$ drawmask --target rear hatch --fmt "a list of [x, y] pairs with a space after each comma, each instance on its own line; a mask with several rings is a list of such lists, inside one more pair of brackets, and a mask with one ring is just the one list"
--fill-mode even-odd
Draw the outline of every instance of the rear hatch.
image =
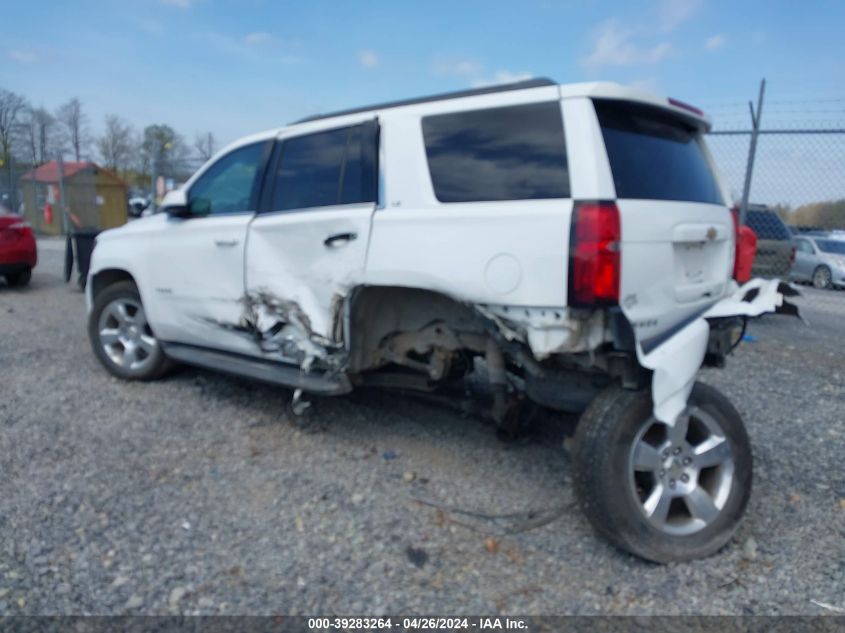
[[667, 332], [697, 315], [721, 298], [732, 275], [734, 246], [733, 222], [702, 137], [703, 122], [666, 108], [620, 100], [593, 99], [605, 144], [614, 183], [621, 224], [622, 262], [619, 299], [625, 313], [632, 322], [641, 341]]

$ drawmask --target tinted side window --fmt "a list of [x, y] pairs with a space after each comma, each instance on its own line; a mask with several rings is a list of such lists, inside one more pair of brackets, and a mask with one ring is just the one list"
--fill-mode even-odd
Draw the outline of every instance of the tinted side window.
[[342, 128], [293, 138], [283, 142], [274, 191], [273, 210], [286, 210], [374, 201], [375, 182], [374, 173], [374, 136], [370, 134], [371, 126], [366, 125]]
[[704, 150], [700, 133], [681, 119], [658, 108], [623, 101], [605, 100], [594, 100], [614, 180], [617, 198], [686, 201], [719, 204], [724, 203]]
[[258, 168], [261, 163], [266, 142], [243, 146], [222, 157], [204, 172], [192, 186], [189, 193], [189, 199], [193, 212], [199, 214], [220, 214], [253, 210], [253, 198]]
[[558, 101], [429, 116], [422, 119], [422, 126], [429, 167], [435, 194], [439, 202], [456, 202], [564, 198], [570, 197], [568, 170], [561, 110]]
[[768, 211], [761, 211], [749, 210], [746, 215], [746, 223], [755, 233], [759, 239], [778, 240], [790, 240], [791, 236], [788, 230], [782, 221], [775, 213]]

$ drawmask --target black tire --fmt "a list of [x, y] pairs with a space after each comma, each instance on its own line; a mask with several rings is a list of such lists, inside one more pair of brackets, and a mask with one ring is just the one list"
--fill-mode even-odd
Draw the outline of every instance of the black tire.
[[631, 453], [640, 432], [652, 415], [652, 399], [649, 391], [627, 391], [616, 385], [609, 386], [592, 402], [579, 421], [574, 441], [574, 478], [577, 496], [585, 515], [596, 530], [616, 547], [651, 561], [663, 563], [701, 558], [714, 554], [731, 540], [745, 509], [752, 489], [752, 455], [749, 440], [740, 415], [726, 398], [717, 390], [702, 383], [696, 383], [688, 404], [698, 408], [717, 421], [727, 441], [733, 468], [733, 475], [724, 504], [710, 524], [693, 533], [680, 535], [660, 530], [649, 522], [637, 498], [631, 471]]
[[7, 274], [5, 275], [8, 285], [14, 287], [19, 287], [29, 285], [31, 278], [31, 269], [28, 268], [20, 272]]
[[89, 339], [96, 357], [110, 373], [121, 379], [147, 381], [156, 379], [162, 376], [171, 368], [172, 364], [165, 354], [148, 324], [143, 328], [146, 339], [152, 339], [155, 343], [140, 361], [140, 365], [136, 367], [121, 365], [111, 357], [101, 337], [101, 318], [109, 319], [102, 313], [115, 302], [125, 301], [136, 304], [143, 309], [140, 295], [134, 283], [130, 281], [122, 281], [106, 287], [95, 296], [93, 308], [89, 316], [88, 327]]
[[813, 273], [812, 280], [812, 284], [815, 288], [822, 289], [828, 289], [832, 288], [832, 275], [830, 269], [826, 266], [823, 265], [816, 268]]

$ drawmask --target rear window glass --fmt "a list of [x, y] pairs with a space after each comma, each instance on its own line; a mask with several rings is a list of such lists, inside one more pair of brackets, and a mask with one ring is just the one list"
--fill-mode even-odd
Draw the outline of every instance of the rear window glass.
[[759, 239], [778, 240], [791, 240], [791, 235], [788, 229], [781, 219], [773, 211], [748, 210], [746, 214], [746, 223], [755, 233]]
[[833, 240], [816, 240], [817, 245], [823, 252], [836, 254], [845, 255], [845, 241]]
[[669, 200], [725, 204], [705, 154], [700, 133], [692, 126], [658, 108], [612, 100], [594, 100], [613, 175], [617, 198]]
[[442, 202], [457, 202], [565, 198], [569, 197], [569, 180], [561, 109], [558, 101], [429, 116], [422, 119], [422, 125], [429, 167], [436, 198]]

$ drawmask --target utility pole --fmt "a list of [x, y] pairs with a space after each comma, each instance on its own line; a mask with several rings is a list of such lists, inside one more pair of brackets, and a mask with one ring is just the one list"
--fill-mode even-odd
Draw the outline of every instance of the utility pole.
[[749, 106], [752, 124], [752, 129], [742, 197], [740, 208], [740, 224], [745, 225], [751, 185], [757, 142], [760, 126], [764, 96], [765, 86], [765, 78], [762, 78], [760, 85], [756, 112], [751, 101], [749, 101]]

